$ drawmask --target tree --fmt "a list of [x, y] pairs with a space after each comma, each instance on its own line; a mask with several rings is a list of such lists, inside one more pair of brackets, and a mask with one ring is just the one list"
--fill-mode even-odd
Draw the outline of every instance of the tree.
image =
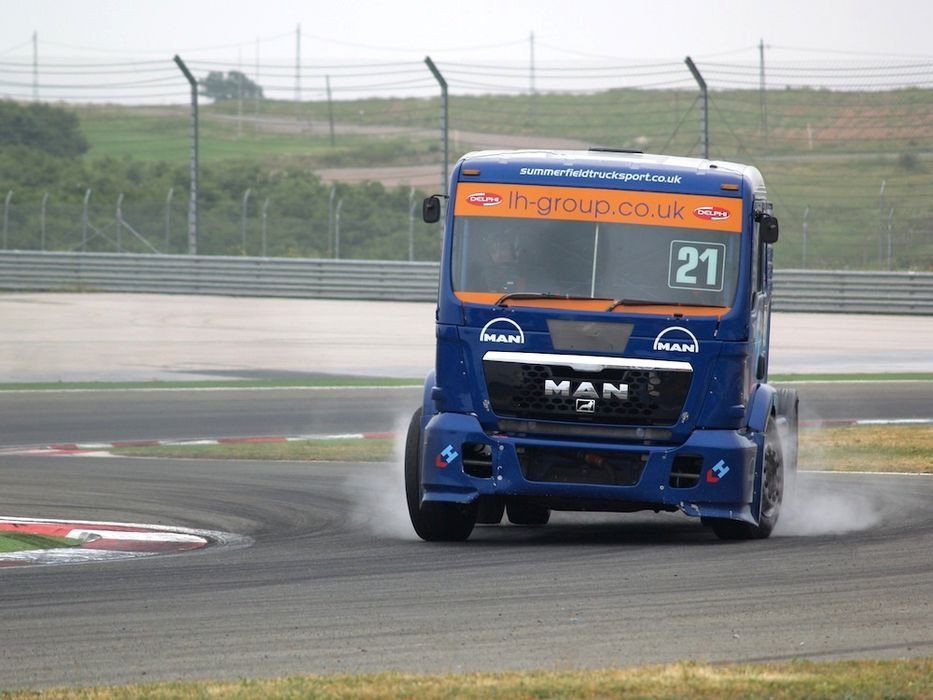
[[200, 88], [200, 94], [217, 101], [230, 100], [240, 98], [263, 98], [263, 91], [261, 86], [249, 79], [246, 75], [239, 71], [230, 71], [225, 75], [220, 71], [211, 71], [204, 79], [199, 82]]
[[10, 100], [0, 100], [0, 147], [9, 146], [23, 146], [36, 149], [53, 156], [70, 157], [80, 156], [88, 151], [89, 144], [80, 130], [78, 116], [69, 111], [41, 103], [23, 105]]

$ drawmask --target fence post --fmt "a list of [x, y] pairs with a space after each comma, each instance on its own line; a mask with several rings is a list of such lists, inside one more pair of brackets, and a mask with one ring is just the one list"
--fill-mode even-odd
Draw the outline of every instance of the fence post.
[[414, 198], [415, 190], [413, 186], [410, 190], [409, 201], [409, 253], [408, 258], [409, 262], [414, 260], [414, 225], [415, 203], [415, 196]]
[[808, 220], [810, 210], [810, 206], [806, 206], [803, 218], [803, 229], [802, 252], [802, 268], [807, 269], [807, 256], [808, 234], [809, 223]]
[[172, 202], [173, 198], [174, 188], [170, 187], [167, 194], [165, 209], [165, 232], [164, 249], [167, 254], [170, 249], [171, 214]]
[[264, 200], [261, 210], [261, 247], [262, 245], [261, 253], [262, 257], [267, 257], [267, 211], [270, 200], [268, 197]]
[[891, 207], [887, 222], [887, 270], [892, 270], [892, 246], [893, 224], [893, 219], [895, 212], [895, 208]]
[[441, 133], [443, 149], [442, 175], [441, 184], [441, 193], [446, 194], [447, 190], [448, 168], [449, 155], [448, 138], [448, 84], [429, 56], [425, 58], [425, 62], [441, 88]]
[[338, 200], [335, 215], [335, 258], [340, 259], [340, 222], [343, 199], [342, 198]]
[[122, 253], [122, 230], [123, 226], [122, 205], [124, 194], [121, 192], [118, 197], [116, 208], [116, 244], [118, 253]]
[[198, 100], [197, 80], [193, 76], [180, 56], [175, 55], [174, 60], [190, 84], [191, 98], [191, 162], [190, 166], [191, 176], [188, 221], [188, 254], [197, 256], [198, 240], [198, 175], [199, 169]]
[[329, 74], [326, 77], [326, 92], [328, 104], [329, 122], [330, 144], [332, 148], [335, 147], [335, 138], [334, 115], [331, 88]]
[[334, 232], [333, 233], [334, 217], [333, 211], [334, 207], [334, 202], [336, 191], [336, 185], [332, 185], [329, 196], [328, 203], [328, 248], [329, 246], [328, 254], [333, 256], [332, 244]]
[[81, 246], [82, 252], [86, 252], [87, 248], [87, 232], [89, 221], [88, 213], [89, 201], [93, 190], [89, 187], [86, 191], [83, 202], [82, 227], [82, 242]]
[[246, 239], [247, 213], [248, 201], [251, 194], [251, 188], [247, 188], [244, 193], [242, 200], [241, 232], [241, 255], [246, 255]]
[[46, 226], [46, 210], [48, 198], [49, 197], [48, 192], [44, 192], [41, 202], [40, 211], [40, 250], [45, 252]]
[[5, 201], [4, 208], [2, 238], [3, 236], [3, 249], [7, 249], [8, 245], [8, 230], [9, 208], [14, 191], [13, 190], [9, 190], [6, 196]]
[[702, 109], [701, 137], [703, 145], [703, 158], [709, 159], [709, 130], [708, 107], [708, 89], [705, 81], [691, 58], [688, 56], [685, 61], [691, 73], [698, 84], [701, 90], [703, 104]]

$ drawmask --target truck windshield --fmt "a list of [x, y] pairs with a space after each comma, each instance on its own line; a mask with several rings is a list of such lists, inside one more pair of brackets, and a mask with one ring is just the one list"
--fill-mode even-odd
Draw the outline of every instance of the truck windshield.
[[736, 289], [741, 236], [735, 232], [685, 227], [530, 218], [458, 215], [455, 220], [453, 236], [452, 276], [454, 291], [507, 293], [522, 292], [647, 303], [727, 307], [732, 305]]

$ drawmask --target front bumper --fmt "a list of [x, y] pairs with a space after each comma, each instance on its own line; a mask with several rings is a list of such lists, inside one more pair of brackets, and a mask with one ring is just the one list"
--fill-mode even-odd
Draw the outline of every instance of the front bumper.
[[[422, 480], [424, 501], [470, 503], [482, 496], [532, 499], [557, 510], [682, 510], [686, 515], [741, 520], [756, 524], [757, 516], [752, 510], [758, 443], [755, 436], [727, 430], [697, 430], [684, 443], [676, 446], [630, 443], [582, 441], [485, 433], [475, 416], [455, 413], [441, 413], [431, 416], [424, 429]], [[573, 450], [604, 455], [624, 452], [644, 465], [630, 486], [607, 483], [576, 483], [564, 473], [559, 481], [528, 479], [522, 467], [522, 455], [532, 451], [540, 455], [549, 451]], [[464, 455], [479, 445], [489, 445], [489, 471], [477, 477], [474, 470], [464, 468]], [[696, 472], [697, 479], [684, 481], [671, 474], [687, 462]]]

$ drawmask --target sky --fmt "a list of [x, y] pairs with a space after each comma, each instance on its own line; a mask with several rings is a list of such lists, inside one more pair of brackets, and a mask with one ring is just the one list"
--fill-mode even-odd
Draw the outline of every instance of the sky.
[[[170, 59], [177, 53], [190, 62], [219, 61], [233, 68], [278, 62], [294, 66], [298, 53], [303, 66], [376, 62], [420, 62], [429, 54], [436, 62], [530, 66], [533, 34], [534, 65], [543, 71], [548, 67], [615, 62], [682, 61], [686, 58], [758, 63], [758, 41], [764, 41], [768, 63], [933, 60], [933, 3], [928, 0], [589, 0], [351, 0], [335, 1], [293, 0], [0, 0], [0, 61], [33, 60], [33, 32], [37, 34], [39, 64], [72, 59], [78, 62]], [[300, 50], [295, 36], [300, 25]]]
[[541, 59], [583, 55], [629, 59], [668, 59], [753, 49], [760, 39], [779, 47], [906, 56], [933, 56], [930, 40], [933, 6], [928, 0], [691, 0], [472, 0], [346, 0], [342, 2], [305, 0], [224, 0], [1, 0], [0, 55], [30, 40], [35, 30], [42, 44], [63, 54], [144, 55], [182, 52], [230, 56], [238, 47], [253, 55], [258, 36], [261, 52], [281, 58], [294, 57], [294, 33], [298, 24], [307, 37], [301, 50], [309, 59], [350, 60], [374, 58], [419, 59], [427, 52], [454, 58], [476, 58], [481, 52], [500, 59], [526, 59], [529, 34], [534, 31]]

